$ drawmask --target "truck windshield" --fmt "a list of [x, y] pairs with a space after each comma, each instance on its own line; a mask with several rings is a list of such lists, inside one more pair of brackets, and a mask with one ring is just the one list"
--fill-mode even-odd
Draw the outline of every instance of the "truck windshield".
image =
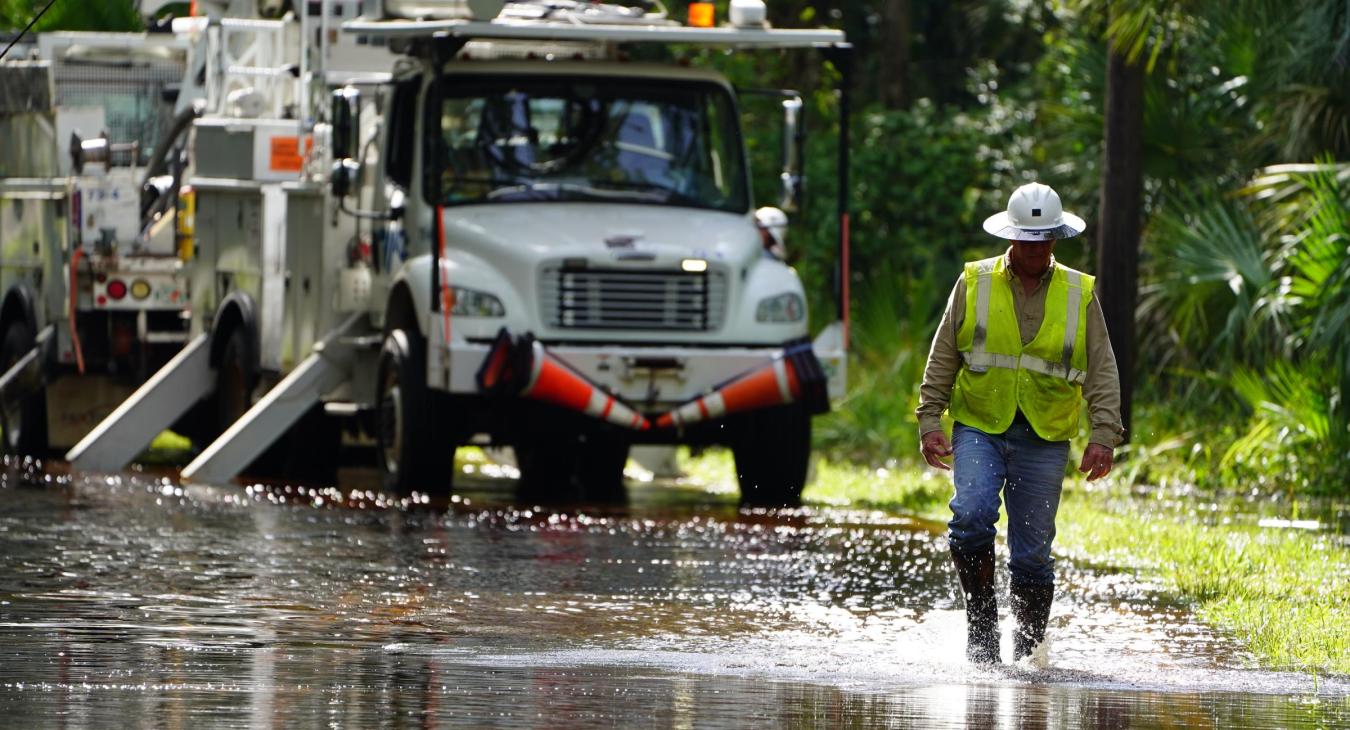
[[440, 121], [445, 165], [441, 173], [444, 205], [538, 201], [610, 201], [682, 206], [746, 212], [749, 202], [734, 105], [727, 91], [713, 84], [603, 78], [536, 78], [450, 79], [445, 82]]

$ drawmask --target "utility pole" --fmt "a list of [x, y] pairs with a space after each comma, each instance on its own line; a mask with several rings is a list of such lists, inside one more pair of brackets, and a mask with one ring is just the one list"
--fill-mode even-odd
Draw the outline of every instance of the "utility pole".
[[1136, 354], [1135, 325], [1142, 200], [1143, 92], [1145, 72], [1141, 64], [1128, 59], [1125, 52], [1113, 39], [1108, 46], [1108, 64], [1104, 128], [1104, 158], [1097, 243], [1096, 287], [1120, 373], [1122, 414], [1126, 440], [1130, 440], [1132, 424], [1131, 412]]
[[912, 9], [910, 0], [886, 0], [883, 6], [882, 17], [881, 47], [883, 51], [879, 56], [880, 95], [883, 105], [888, 109], [907, 109], [912, 101], [909, 79], [909, 70], [911, 59]]

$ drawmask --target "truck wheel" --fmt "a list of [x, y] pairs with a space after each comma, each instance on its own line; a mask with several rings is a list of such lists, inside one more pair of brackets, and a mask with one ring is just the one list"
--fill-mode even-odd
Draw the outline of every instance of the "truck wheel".
[[740, 490], [740, 503], [749, 506], [798, 506], [806, 479], [811, 443], [810, 417], [801, 407], [793, 405], [754, 411], [743, 416], [735, 429], [732, 446]]
[[227, 339], [217, 371], [216, 397], [217, 411], [217, 427], [212, 437], [218, 437], [245, 413], [252, 405], [252, 394], [257, 385], [257, 374], [247, 361], [248, 350], [245, 331], [242, 327], [235, 327]]
[[[36, 391], [16, 401], [0, 405], [0, 430], [4, 431], [0, 441], [0, 452], [12, 454], [44, 455], [48, 448], [47, 415], [44, 389], [39, 387]], [[35, 343], [33, 334], [24, 322], [17, 321], [10, 324], [0, 340], [0, 374], [4, 373], [32, 349]]]
[[377, 452], [385, 489], [404, 496], [415, 489], [435, 495], [449, 493], [455, 446], [444, 439], [444, 432], [437, 427], [436, 411], [425, 381], [425, 342], [418, 333], [397, 329], [386, 335], [378, 366], [377, 387]]
[[[259, 376], [248, 356], [247, 334], [243, 327], [235, 327], [227, 338], [217, 370], [217, 379], [215, 391], [215, 423], [200, 448], [204, 448], [220, 436], [253, 406], [252, 396], [258, 385]], [[287, 455], [290, 451], [284, 436], [268, 448], [242, 471], [249, 476], [267, 479], [284, 477]]]

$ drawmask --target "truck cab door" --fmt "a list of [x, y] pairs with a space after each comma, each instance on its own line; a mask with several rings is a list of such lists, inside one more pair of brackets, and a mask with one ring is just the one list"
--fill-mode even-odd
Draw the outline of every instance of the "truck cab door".
[[[422, 85], [421, 76], [415, 76], [396, 83], [385, 115], [382, 195], [386, 206], [392, 210], [406, 207], [411, 190], [416, 150], [416, 131], [417, 97]], [[408, 243], [404, 216], [393, 216], [374, 237], [373, 263], [377, 275], [384, 279], [396, 272], [408, 255]]]

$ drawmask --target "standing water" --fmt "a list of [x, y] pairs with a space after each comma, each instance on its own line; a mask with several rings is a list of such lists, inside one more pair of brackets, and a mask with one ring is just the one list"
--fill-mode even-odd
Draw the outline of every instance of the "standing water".
[[724, 497], [670, 484], [634, 484], [624, 507], [545, 507], [517, 504], [510, 479], [475, 478], [447, 505], [392, 499], [364, 489], [196, 487], [141, 475], [102, 477], [8, 474], [0, 490], [0, 722], [69, 727], [158, 726], [652, 726], [1288, 727], [1350, 725], [1350, 680], [1257, 670], [1252, 656], [1133, 575], [1060, 561], [1060, 592], [1049, 627], [1055, 640], [1043, 666], [972, 667], [964, 661], [964, 626], [938, 525], [878, 512], [823, 508], [770, 512], [737, 511]]

